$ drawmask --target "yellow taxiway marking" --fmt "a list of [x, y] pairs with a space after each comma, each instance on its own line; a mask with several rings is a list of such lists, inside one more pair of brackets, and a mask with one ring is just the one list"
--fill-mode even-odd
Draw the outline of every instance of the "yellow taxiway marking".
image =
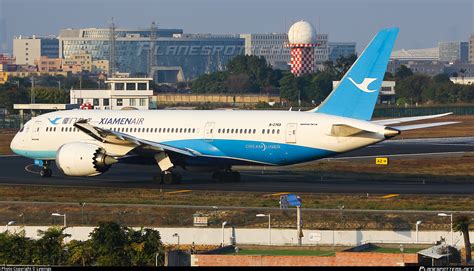
[[380, 197], [383, 199], [387, 199], [397, 197], [401, 194], [390, 194]]
[[279, 193], [271, 194], [271, 196], [278, 196], [290, 194], [289, 192], [281, 192]]
[[167, 192], [164, 194], [172, 194], [185, 193], [193, 191], [191, 190], [176, 190], [178, 191], [173, 191]]

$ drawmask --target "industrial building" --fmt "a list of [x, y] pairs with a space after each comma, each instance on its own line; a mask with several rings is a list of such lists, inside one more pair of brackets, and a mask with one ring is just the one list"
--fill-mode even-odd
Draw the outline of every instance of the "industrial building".
[[469, 61], [469, 43], [460, 41], [454, 41], [450, 42], [439, 42], [438, 46], [439, 50], [439, 60], [444, 62], [453, 63], [457, 62], [466, 63]]
[[356, 54], [356, 42], [328, 42], [328, 60], [335, 62], [338, 58], [343, 57], [345, 57]]
[[65, 29], [60, 31], [59, 39], [60, 45], [60, 56], [65, 59], [85, 51], [91, 55], [92, 61], [101, 60], [109, 60], [110, 69], [114, 71], [126, 72], [132, 74], [146, 74], [159, 83], [174, 83], [189, 80], [203, 74], [224, 69], [227, 62], [234, 57], [244, 53], [244, 40], [237, 35], [186, 34], [184, 34], [182, 29], [160, 29], [152, 27], [146, 30], [134, 30], [107, 28]]
[[15, 64], [20, 65], [35, 65], [35, 60], [40, 59], [41, 56], [46, 56], [50, 58], [59, 58], [59, 40], [55, 37], [38, 37], [34, 35], [31, 37], [25, 37], [23, 36], [15, 37], [13, 41], [13, 55], [16, 60]]

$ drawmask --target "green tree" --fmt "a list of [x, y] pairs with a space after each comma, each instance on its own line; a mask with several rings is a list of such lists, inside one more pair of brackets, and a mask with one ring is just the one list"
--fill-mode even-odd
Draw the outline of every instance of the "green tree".
[[23, 84], [18, 84], [21, 86], [18, 88], [17, 84], [11, 81], [3, 85], [0, 85], [0, 107], [5, 108], [11, 113], [13, 112], [13, 105], [20, 103], [30, 103], [30, 98], [29, 92]]
[[280, 86], [280, 97], [286, 99], [291, 102], [294, 102], [298, 100], [298, 93], [299, 89], [298, 80], [293, 74], [289, 73], [286, 73], [279, 82]]
[[67, 263], [71, 265], [89, 266], [93, 265], [93, 257], [94, 253], [91, 240], [83, 241], [73, 240], [68, 243], [67, 247], [68, 249], [69, 255]]
[[158, 265], [160, 266], [164, 264], [164, 249], [159, 232], [155, 230], [151, 229], [141, 229], [136, 231], [132, 229], [128, 230], [129, 241], [127, 249], [132, 265], [137, 266], [144, 266], [146, 265], [151, 266], [155, 265], [155, 258], [158, 254]]
[[465, 85], [461, 87], [459, 93], [459, 99], [464, 102], [473, 102], [474, 100], [474, 85]]
[[35, 87], [34, 90], [35, 102], [38, 103], [69, 103], [69, 92], [66, 92], [57, 88], [47, 87]]
[[396, 98], [404, 98], [413, 102], [413, 103], [418, 102], [418, 103], [422, 101], [422, 95], [423, 91], [429, 87], [430, 83], [430, 77], [426, 75], [420, 74], [415, 74], [402, 79], [398, 80], [395, 87], [396, 91]]
[[397, 70], [395, 75], [398, 80], [403, 79], [407, 77], [412, 76], [413, 74], [412, 70], [407, 67], [408, 66], [402, 65], [397, 69]]
[[353, 54], [352, 55], [346, 56], [342, 56], [337, 59], [335, 64], [334, 66], [335, 68], [339, 79], [346, 73], [357, 59], [357, 55]]
[[35, 252], [33, 255], [33, 264], [56, 265], [61, 265], [67, 261], [67, 256], [66, 247], [64, 239], [71, 236], [70, 234], [65, 234], [64, 232], [66, 228], [54, 227], [50, 227], [46, 231], [38, 230], [38, 235], [41, 237], [35, 243]]
[[314, 75], [311, 81], [312, 85], [313, 85], [312, 92], [307, 95], [308, 98], [315, 101], [315, 103], [320, 103], [330, 94], [333, 89], [333, 81], [337, 80], [337, 76], [333, 73], [327, 71], [323, 71]]
[[25, 236], [25, 232], [23, 229], [21, 232], [15, 233], [4, 232], [0, 233], [0, 264], [19, 264], [24, 265], [31, 264], [35, 241]]
[[115, 222], [100, 222], [98, 227], [93, 230], [90, 235], [91, 244], [94, 251], [94, 256], [97, 265], [104, 266], [126, 266], [130, 265], [130, 260], [125, 249], [127, 247], [128, 239], [127, 232], [128, 228]]
[[470, 262], [472, 258], [471, 257], [471, 246], [469, 234], [470, 219], [468, 216], [462, 215], [457, 217], [456, 216], [453, 226], [453, 230], [457, 232], [461, 232], [463, 235], [465, 248], [466, 258], [466, 262]]

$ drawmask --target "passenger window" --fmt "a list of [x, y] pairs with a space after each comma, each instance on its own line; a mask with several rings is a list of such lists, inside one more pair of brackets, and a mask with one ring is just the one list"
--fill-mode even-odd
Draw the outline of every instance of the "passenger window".
[[270, 129], [267, 129], [267, 134], [270, 134]]
[[272, 134], [276, 133], [275, 132], [275, 129], [272, 129]]
[[265, 129], [262, 129], [262, 134], [265, 134]]
[[253, 133], [255, 134], [256, 133], [256, 129], [253, 129]]
[[183, 128], [180, 128], [180, 133], [184, 132], [183, 131]]
[[192, 131], [193, 131], [194, 134], [195, 132], [195, 128], [194, 127]]
[[277, 131], [277, 134], [281, 133], [280, 132], [279, 128]]
[[238, 133], [242, 134], [243, 133], [243, 129], [240, 129], [240, 132]]
[[226, 133], [230, 133], [230, 129], [228, 128]]
[[172, 128], [171, 131], [171, 133], [174, 133], [174, 128]]
[[64, 132], [64, 127], [61, 127], [61, 132]]
[[231, 133], [234, 133], [234, 129], [231, 129]]

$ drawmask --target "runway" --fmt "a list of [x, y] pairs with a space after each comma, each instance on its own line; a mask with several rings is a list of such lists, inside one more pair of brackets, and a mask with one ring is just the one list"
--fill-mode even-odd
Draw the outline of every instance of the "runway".
[[[242, 181], [238, 183], [218, 183], [212, 180], [209, 173], [182, 172], [183, 180], [180, 185], [161, 185], [154, 182], [152, 178], [157, 172], [157, 167], [149, 166], [116, 164], [105, 174], [95, 177], [69, 177], [62, 174], [53, 166], [53, 178], [41, 178], [35, 173], [38, 169], [32, 165], [32, 160], [17, 156], [1, 156], [2, 170], [0, 174], [0, 184], [96, 187], [115, 187], [161, 189], [180, 189], [226, 191], [281, 192], [343, 193], [366, 193], [387, 194], [391, 193], [406, 194], [474, 194], [474, 180], [447, 181], [440, 178], [427, 179], [423, 180], [418, 178], [402, 179], [390, 178], [382, 180], [362, 179], [358, 177], [330, 178], [322, 176], [316, 171], [294, 171], [287, 167], [276, 168], [248, 167], [243, 167], [238, 170], [242, 173]], [[332, 158], [330, 159], [371, 159], [375, 156], [393, 155], [393, 159], [405, 158], [415, 156], [459, 156], [466, 152], [474, 152], [474, 137], [463, 138], [408, 140], [389, 141]]]

